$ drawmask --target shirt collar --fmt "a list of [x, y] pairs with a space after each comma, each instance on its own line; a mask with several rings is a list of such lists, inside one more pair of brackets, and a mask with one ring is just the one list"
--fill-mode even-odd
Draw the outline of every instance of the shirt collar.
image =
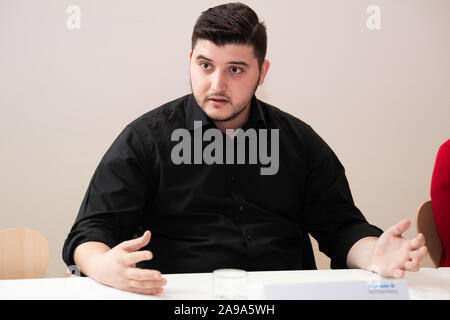
[[[188, 98], [187, 102], [185, 106], [186, 122], [186, 127], [189, 131], [194, 129], [194, 121], [201, 121], [202, 126], [215, 126], [213, 121], [208, 117], [198, 104], [193, 94], [190, 94]], [[247, 122], [243, 127], [251, 127], [255, 126], [256, 127], [260, 124], [267, 128], [267, 124], [262, 110], [259, 102], [255, 95], [251, 99], [250, 113], [249, 118]]]

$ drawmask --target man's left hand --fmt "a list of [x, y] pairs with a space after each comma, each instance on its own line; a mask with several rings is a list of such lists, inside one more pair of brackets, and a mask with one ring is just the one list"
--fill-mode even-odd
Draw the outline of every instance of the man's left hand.
[[403, 220], [386, 230], [379, 238], [376, 242], [368, 270], [374, 271], [386, 277], [401, 278], [404, 276], [405, 271], [418, 271], [420, 267], [420, 260], [425, 257], [427, 253], [427, 249], [425, 246], [425, 237], [420, 233], [414, 238], [409, 240], [402, 237], [402, 234], [409, 228], [411, 224], [409, 220]]

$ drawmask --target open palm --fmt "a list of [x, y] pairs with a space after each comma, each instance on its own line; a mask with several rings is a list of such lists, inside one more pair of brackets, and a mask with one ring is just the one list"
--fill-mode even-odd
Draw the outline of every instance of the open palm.
[[408, 240], [402, 237], [402, 235], [410, 226], [411, 222], [407, 220], [403, 220], [385, 231], [376, 242], [371, 261], [371, 265], [368, 269], [387, 277], [402, 278], [404, 275], [405, 271], [417, 271], [419, 268], [420, 261], [427, 253], [427, 249], [425, 246], [425, 239], [423, 234], [419, 234], [413, 239]]

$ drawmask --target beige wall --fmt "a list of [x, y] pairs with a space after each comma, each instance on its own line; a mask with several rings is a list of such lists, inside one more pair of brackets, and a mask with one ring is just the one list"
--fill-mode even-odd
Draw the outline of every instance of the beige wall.
[[[189, 92], [188, 57], [192, 27], [202, 10], [225, 1], [76, 1], [47, 0], [37, 1], [0, 0], [0, 152], [0, 228], [27, 226], [41, 231], [51, 243], [51, 259], [47, 276], [64, 276], [65, 268], [61, 256], [63, 242], [75, 218], [90, 179], [102, 155], [126, 124], [147, 111]], [[384, 229], [403, 218], [414, 220], [418, 205], [429, 198], [429, 185], [437, 149], [450, 135], [450, 36], [450, 1], [387, 0], [319, 1], [246, 1], [266, 23], [269, 37], [267, 58], [272, 62], [265, 84], [257, 92], [258, 97], [306, 121], [329, 143], [344, 164], [356, 203], [370, 221]], [[368, 30], [366, 8], [373, 3], [381, 8], [381, 30]], [[65, 26], [69, 15], [65, 9], [73, 3], [81, 8], [81, 29], [70, 30]], [[319, 254], [319, 267], [327, 267], [328, 260]], [[415, 228], [411, 228], [406, 237], [415, 236]]]

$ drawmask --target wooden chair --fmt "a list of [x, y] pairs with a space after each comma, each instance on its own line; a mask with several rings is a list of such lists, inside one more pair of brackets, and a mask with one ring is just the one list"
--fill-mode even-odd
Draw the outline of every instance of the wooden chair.
[[440, 236], [437, 229], [434, 217], [433, 209], [431, 199], [421, 204], [418, 210], [416, 217], [416, 223], [417, 231], [423, 234], [425, 238], [425, 244], [427, 247], [429, 256], [436, 267], [440, 266], [439, 265], [442, 252], [443, 248]]
[[44, 276], [47, 269], [50, 257], [50, 247], [48, 241], [42, 234], [35, 230], [28, 228], [14, 228], [8, 229], [0, 230], [0, 279], [13, 279], [40, 278]]

